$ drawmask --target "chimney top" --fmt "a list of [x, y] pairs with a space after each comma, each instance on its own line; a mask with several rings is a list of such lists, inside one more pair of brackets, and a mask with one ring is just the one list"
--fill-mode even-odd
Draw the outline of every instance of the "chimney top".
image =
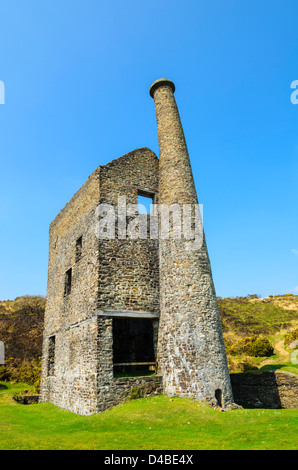
[[175, 86], [173, 82], [167, 79], [163, 78], [157, 80], [151, 85], [150, 90], [150, 95], [153, 99], [154, 95], [154, 93], [156, 89], [163, 86], [167, 86], [171, 88], [174, 93], [175, 89]]

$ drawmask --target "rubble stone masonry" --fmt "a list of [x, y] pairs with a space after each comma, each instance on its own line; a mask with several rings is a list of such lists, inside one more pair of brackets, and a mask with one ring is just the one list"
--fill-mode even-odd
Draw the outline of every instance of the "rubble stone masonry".
[[[158, 201], [158, 159], [154, 153], [145, 147], [134, 151], [104, 166], [98, 167], [82, 187], [62, 210], [50, 226], [48, 281], [43, 348], [42, 375], [40, 401], [46, 401], [79, 414], [89, 414], [101, 411], [119, 402], [119, 398], [129, 394], [134, 382], [142, 385], [142, 394], [155, 393], [160, 389], [161, 377], [130, 378], [126, 381], [129, 385], [124, 386], [125, 379], [120, 379], [113, 376], [113, 340], [112, 336], [113, 312], [121, 311], [123, 316], [134, 312], [139, 319], [148, 312], [157, 319], [159, 315], [159, 293], [158, 240], [118, 239], [98, 240], [98, 206], [102, 203], [109, 203], [117, 208], [118, 196], [125, 196], [128, 204], [137, 204], [139, 190], [147, 192]], [[80, 239], [80, 249], [78, 255], [77, 244]]]
[[[208, 400], [211, 404], [229, 407], [233, 402], [232, 392], [215, 292], [205, 239], [198, 249], [186, 249], [186, 240], [175, 238], [171, 229], [169, 239], [150, 238], [148, 225], [148, 238], [134, 238], [121, 234], [123, 227], [119, 211], [119, 197], [125, 198], [126, 204], [138, 204], [138, 196], [149, 196], [155, 204], [190, 204], [194, 207], [198, 202], [188, 153], [174, 94], [174, 84], [168, 80], [162, 79], [153, 84], [150, 91], [155, 103], [160, 154], [159, 158], [148, 148], [137, 149], [96, 169], [86, 182], [60, 212], [50, 226], [47, 299], [45, 319], [40, 401], [47, 401], [73, 412], [86, 415], [102, 411], [129, 398], [132, 389], [137, 388], [143, 396], [160, 393]], [[114, 370], [127, 367], [126, 361], [119, 359], [119, 351], [129, 351], [129, 364], [136, 368], [141, 362], [139, 356], [147, 341], [141, 342], [149, 319], [148, 341], [151, 345], [146, 360], [154, 354], [158, 372], [154, 376], [118, 377]], [[99, 209], [104, 203], [115, 209], [115, 237], [99, 237]], [[125, 223], [125, 230], [134, 216], [130, 214]], [[140, 336], [135, 343], [132, 335], [135, 330]], [[131, 330], [121, 332], [127, 324]], [[130, 319], [121, 323], [116, 319]], [[134, 344], [138, 351], [133, 353]], [[115, 366], [115, 354], [118, 358]]]
[[[187, 240], [183, 237], [176, 239], [173, 232], [169, 240], [160, 240], [160, 297], [161, 313], [159, 333], [158, 354], [159, 373], [163, 376], [164, 390], [166, 394], [205, 399], [212, 403], [227, 406], [233, 402], [233, 398], [221, 326], [216, 297], [205, 239], [198, 249], [187, 249]], [[188, 152], [178, 110], [174, 96], [175, 86], [170, 80], [161, 79], [153, 84], [150, 91], [155, 103], [159, 146], [159, 196], [160, 204], [196, 205], [198, 201]]]

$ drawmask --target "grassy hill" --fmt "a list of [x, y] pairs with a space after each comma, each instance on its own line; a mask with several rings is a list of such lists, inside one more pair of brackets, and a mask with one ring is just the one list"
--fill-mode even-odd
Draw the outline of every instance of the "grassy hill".
[[0, 380], [5, 380], [24, 381], [30, 384], [35, 384], [38, 392], [40, 373], [40, 359], [42, 348], [42, 339], [44, 319], [45, 303], [45, 298], [41, 296], [23, 296], [12, 300], [0, 301], [0, 340], [4, 342], [5, 346], [5, 367], [0, 367]]
[[[270, 296], [264, 299], [253, 296], [230, 298], [218, 298], [218, 302], [228, 358], [230, 372], [237, 372], [257, 367], [262, 370], [273, 368], [277, 368], [289, 371], [294, 373], [298, 373], [298, 367], [292, 364], [290, 360], [291, 351], [287, 338], [292, 334], [294, 340], [298, 331], [298, 295], [282, 295]], [[264, 356], [256, 357], [247, 355], [244, 351], [238, 355], [232, 352], [238, 349], [234, 346], [242, 343], [245, 338], [258, 338], [267, 338], [274, 350], [274, 354], [268, 357]]]
[[298, 295], [292, 295], [288, 294], [286, 295], [271, 296], [265, 299], [252, 296], [231, 298], [218, 298], [218, 303], [223, 325], [224, 332], [233, 332], [235, 336], [252, 335], [264, 335], [273, 334], [283, 329], [291, 328], [298, 320]]
[[12, 357], [21, 361], [36, 359], [41, 355], [42, 339], [45, 305], [45, 298], [40, 296], [21, 296], [12, 301], [8, 300], [4, 301], [0, 301], [0, 338], [5, 344], [6, 358]]
[[223, 412], [211, 408], [204, 404], [193, 400], [174, 397], [171, 399], [163, 395], [130, 401], [102, 413], [89, 416], [79, 416], [47, 403], [23, 406], [12, 401], [12, 395], [25, 385], [0, 384], [0, 450], [113, 450], [212, 450], [297, 450], [297, 410], [293, 409], [272, 410], [266, 409], [242, 409]]

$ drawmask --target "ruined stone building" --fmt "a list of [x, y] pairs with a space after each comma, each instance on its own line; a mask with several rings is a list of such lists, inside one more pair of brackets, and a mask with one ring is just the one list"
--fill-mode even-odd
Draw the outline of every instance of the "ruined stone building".
[[191, 397], [199, 400], [204, 399], [215, 405], [229, 407], [233, 399], [219, 314], [205, 238], [198, 249], [186, 249], [185, 238], [175, 236], [172, 230], [168, 238], [153, 237], [133, 238], [120, 233], [120, 217], [116, 217], [115, 237], [98, 237], [99, 207], [104, 204], [114, 207], [116, 215], [120, 196], [125, 196], [126, 204], [137, 204], [140, 197], [144, 197], [156, 205], [194, 205], [198, 203], [187, 147], [174, 95], [175, 88], [171, 80], [161, 79], [153, 83], [149, 91], [155, 102], [159, 147], [159, 158], [148, 148], [137, 149], [103, 166], [99, 166], [57, 216], [50, 226], [47, 300], [44, 331], [41, 389], [40, 400], [49, 402], [76, 413], [86, 415], [102, 411], [123, 401], [130, 396], [132, 389], [137, 388], [144, 395], [163, 393], [170, 396]]

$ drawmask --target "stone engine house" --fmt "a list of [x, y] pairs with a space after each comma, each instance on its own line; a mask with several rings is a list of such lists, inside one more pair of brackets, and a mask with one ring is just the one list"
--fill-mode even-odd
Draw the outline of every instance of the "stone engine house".
[[116, 237], [99, 239], [97, 231], [99, 217], [98, 208], [101, 204], [108, 204], [117, 210], [120, 196], [125, 196], [127, 204], [137, 204], [140, 196], [155, 204], [198, 204], [197, 197], [186, 143], [174, 95], [175, 87], [171, 81], [162, 78], [153, 83], [149, 91], [155, 102], [159, 147], [159, 159], [149, 148], [140, 148], [96, 169], [50, 225], [48, 280], [44, 335], [40, 402], [48, 401], [58, 406], [76, 413], [86, 415], [103, 411], [126, 400], [135, 387], [145, 396], [161, 393], [171, 396], [190, 397], [227, 408], [233, 404], [233, 397], [216, 297], [205, 239], [199, 249], [186, 250], [184, 237], [177, 239], [171, 231], [168, 240], [159, 237], [133, 238], [119, 235], [120, 220], [116, 216]]

